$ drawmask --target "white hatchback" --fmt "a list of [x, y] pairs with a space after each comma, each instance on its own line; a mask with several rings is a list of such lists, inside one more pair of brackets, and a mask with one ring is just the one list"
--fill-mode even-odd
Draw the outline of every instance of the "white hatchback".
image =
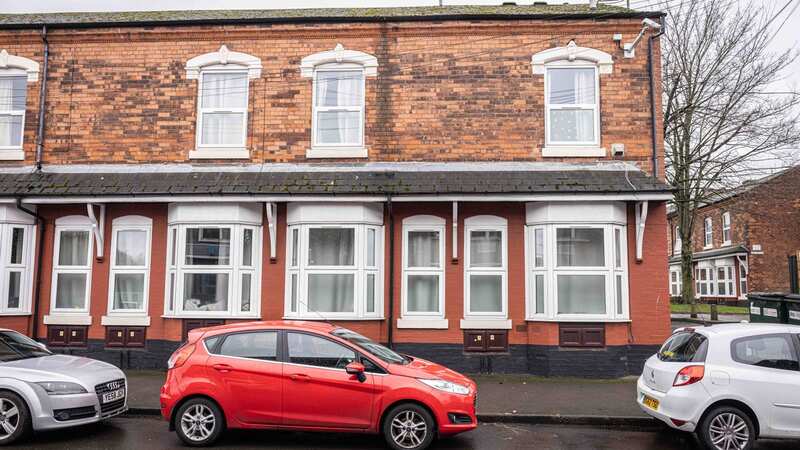
[[717, 450], [750, 449], [757, 438], [800, 438], [800, 326], [740, 323], [678, 329], [664, 344], [658, 353], [648, 359], [637, 385], [637, 400], [641, 408], [648, 414], [679, 430], [696, 433], [707, 448]]

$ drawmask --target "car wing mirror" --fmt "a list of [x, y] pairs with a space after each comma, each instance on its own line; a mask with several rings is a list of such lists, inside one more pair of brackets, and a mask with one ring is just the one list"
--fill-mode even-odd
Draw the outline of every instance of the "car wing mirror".
[[365, 371], [365, 366], [358, 362], [352, 362], [347, 365], [345, 369], [347, 374], [356, 376], [360, 382], [364, 382], [366, 380]]

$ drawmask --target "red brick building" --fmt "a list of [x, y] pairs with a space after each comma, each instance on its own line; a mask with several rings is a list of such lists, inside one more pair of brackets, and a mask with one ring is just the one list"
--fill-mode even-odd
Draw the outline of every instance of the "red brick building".
[[[160, 367], [189, 328], [229, 321], [290, 318], [334, 321], [397, 348], [468, 371], [526, 372], [543, 375], [621, 376], [639, 371], [643, 360], [669, 335], [665, 202], [672, 197], [663, 180], [663, 155], [660, 111], [651, 106], [651, 86], [659, 86], [659, 65], [647, 62], [660, 60], [658, 38], [642, 26], [642, 19], [662, 16], [606, 6], [530, 6], [73, 14], [0, 16], [0, 244], [0, 325], [29, 333], [55, 347], [133, 367]], [[644, 38], [632, 54], [621, 49], [642, 31]]]
[[[702, 301], [716, 301], [730, 303], [746, 299], [747, 292], [790, 292], [798, 277], [796, 259], [800, 253], [800, 167], [794, 167], [760, 179], [747, 182], [732, 190], [716, 195], [713, 201], [698, 209], [692, 234], [695, 295]], [[679, 297], [681, 289], [681, 242], [677, 232], [677, 216], [670, 212], [670, 294]], [[790, 258], [795, 259], [794, 267], [790, 266]]]

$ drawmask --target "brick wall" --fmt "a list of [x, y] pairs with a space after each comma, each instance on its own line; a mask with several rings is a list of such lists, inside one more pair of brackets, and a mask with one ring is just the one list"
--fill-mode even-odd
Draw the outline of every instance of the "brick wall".
[[[649, 170], [651, 149], [646, 53], [641, 46], [634, 59], [625, 59], [611, 35], [618, 32], [629, 42], [641, 28], [638, 19], [588, 21], [465, 21], [339, 24], [295, 24], [76, 29], [52, 29], [49, 34], [51, 56], [48, 83], [45, 164], [188, 162], [189, 151], [194, 149], [197, 80], [187, 80], [184, 65], [189, 58], [219, 49], [221, 45], [262, 58], [263, 76], [250, 82], [250, 93], [247, 143], [253, 162], [303, 162], [310, 143], [311, 109], [311, 79], [300, 77], [299, 65], [301, 57], [334, 48], [337, 43], [378, 56], [378, 76], [366, 78], [366, 142], [371, 160], [390, 161], [540, 160], [544, 137], [544, 76], [532, 74], [531, 57], [534, 53], [575, 40], [578, 45], [600, 49], [615, 56], [613, 74], [600, 76], [602, 145], [609, 150], [612, 143], [625, 143], [626, 158]], [[42, 44], [36, 30], [4, 30], [0, 32], [0, 48], [42, 62]], [[41, 82], [29, 84], [24, 165], [33, 163], [38, 89]], [[660, 59], [659, 46], [655, 44], [655, 61]]]

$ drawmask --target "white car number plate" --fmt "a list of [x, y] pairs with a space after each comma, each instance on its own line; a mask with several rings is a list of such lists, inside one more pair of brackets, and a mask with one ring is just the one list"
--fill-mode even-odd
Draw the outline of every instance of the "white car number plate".
[[102, 403], [109, 403], [121, 399], [125, 397], [125, 389], [118, 389], [118, 390], [107, 392], [102, 395]]

